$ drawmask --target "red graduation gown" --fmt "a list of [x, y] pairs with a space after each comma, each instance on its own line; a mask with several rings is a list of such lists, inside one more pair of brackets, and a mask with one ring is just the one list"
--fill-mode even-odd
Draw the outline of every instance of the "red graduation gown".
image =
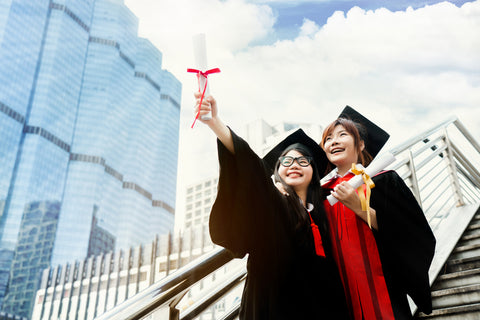
[[[351, 210], [339, 202], [331, 206], [326, 199], [325, 204], [330, 232], [333, 254], [340, 272], [352, 317], [356, 320], [369, 319], [381, 319], [385, 320], [394, 319], [394, 317], [377, 247], [374, 236], [368, 225]], [[350, 180], [354, 175], [350, 173], [342, 177], [333, 179], [325, 186], [332, 189], [341, 182]]]
[[[432, 308], [428, 272], [433, 257], [435, 246], [435, 239], [422, 210], [410, 190], [395, 171], [386, 171], [372, 178], [375, 186], [372, 190], [370, 205], [376, 210], [378, 230], [370, 230], [364, 221], [340, 203], [331, 206], [325, 202], [334, 255], [342, 280], [353, 319], [387, 319], [392, 317], [392, 309], [395, 319], [413, 319], [407, 299], [407, 293], [422, 312], [430, 313]], [[352, 177], [351, 173], [343, 178], [334, 178], [322, 186], [327, 189], [332, 189], [335, 185]]]

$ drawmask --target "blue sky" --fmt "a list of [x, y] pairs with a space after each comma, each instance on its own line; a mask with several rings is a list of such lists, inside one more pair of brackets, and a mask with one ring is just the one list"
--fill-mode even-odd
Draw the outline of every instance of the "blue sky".
[[[330, 16], [337, 10], [347, 12], [353, 7], [358, 6], [366, 10], [374, 10], [380, 8], [385, 8], [391, 11], [405, 10], [409, 7], [416, 9], [421, 8], [427, 5], [433, 5], [442, 1], [432, 0], [426, 1], [392, 0], [388, 1], [382, 0], [373, 0], [352, 1], [347, 0], [343, 1], [258, 1], [258, 3], [267, 3], [272, 9], [277, 18], [275, 26], [275, 35], [268, 41], [273, 41], [285, 39], [291, 39], [297, 36], [299, 27], [303, 24], [304, 19], [308, 19], [313, 21], [320, 26], [325, 24]], [[470, 1], [456, 0], [448, 1], [458, 6]]]

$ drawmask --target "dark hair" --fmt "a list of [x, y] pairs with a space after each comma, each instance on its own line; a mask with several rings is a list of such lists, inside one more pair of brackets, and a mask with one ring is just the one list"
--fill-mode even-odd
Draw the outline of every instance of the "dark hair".
[[[295, 230], [298, 231], [306, 226], [310, 226], [310, 219], [305, 209], [302, 205], [298, 196], [291, 186], [288, 185], [280, 176], [278, 171], [280, 164], [280, 159], [275, 163], [274, 178], [275, 182], [281, 182], [288, 194], [287, 200], [294, 209], [295, 214], [292, 221], [295, 225]], [[326, 230], [326, 219], [323, 207], [323, 191], [320, 184], [320, 176], [315, 161], [311, 162], [312, 170], [312, 178], [308, 187], [307, 196], [307, 203], [312, 203], [315, 209], [319, 210], [320, 214], [322, 217], [322, 227], [320, 229]], [[295, 143], [286, 148], [282, 153], [281, 156], [283, 156], [292, 150], [294, 150], [300, 153], [304, 156], [312, 157], [310, 150], [302, 144], [298, 143]], [[302, 232], [302, 234], [307, 234], [306, 232]]]
[[[354, 145], [358, 153], [358, 157], [357, 161], [361, 163], [366, 168], [371, 162], [373, 158], [370, 154], [366, 148], [367, 142], [366, 138], [367, 136], [367, 132], [364, 126], [352, 120], [345, 118], [338, 118], [325, 128], [320, 145], [324, 150], [325, 141], [328, 136], [332, 133], [336, 126], [342, 125], [348, 133], [352, 135], [354, 139]], [[334, 167], [333, 163], [328, 162], [325, 174], [329, 173]], [[364, 141], [364, 148], [365, 149], [361, 150], [361, 141]]]

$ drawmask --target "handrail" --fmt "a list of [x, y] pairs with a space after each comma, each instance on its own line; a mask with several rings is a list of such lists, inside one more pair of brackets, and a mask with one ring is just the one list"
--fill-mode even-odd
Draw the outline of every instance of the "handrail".
[[[476, 168], [480, 167], [480, 145], [457, 118], [453, 117], [407, 140], [389, 151], [398, 158], [390, 169], [396, 170], [413, 190], [434, 232], [445, 229], [441, 224], [442, 220], [448, 215], [452, 208], [464, 204], [480, 203], [480, 173]], [[244, 279], [247, 271], [235, 269], [226, 280], [221, 283], [203, 299], [199, 299], [189, 308], [181, 312], [175, 309], [176, 304], [181, 300], [187, 290], [195, 283], [224, 265], [233, 258], [225, 249], [217, 248], [180, 269], [97, 318], [98, 320], [115, 319], [141, 319], [147, 315], [161, 308], [169, 308], [170, 320], [184, 320], [191, 319], [210, 307], [222, 295]], [[474, 154], [466, 156], [462, 153], [447, 129], [457, 130], [463, 143], [467, 144], [475, 150]], [[220, 319], [224, 320], [231, 320], [238, 317], [240, 301], [230, 307]], [[434, 196], [439, 190], [443, 190], [441, 200]]]
[[217, 285], [214, 289], [207, 293], [207, 295], [203, 297], [184, 313], [182, 315], [181, 320], [191, 320], [198, 315], [205, 309], [211, 305], [215, 302], [221, 297], [241, 282], [245, 280], [246, 274], [246, 270], [244, 265], [243, 267], [236, 271], [233, 275]]
[[476, 150], [476, 151], [480, 153], [480, 145], [465, 127], [457, 118], [455, 121], [455, 124], [458, 129], [464, 135]]
[[393, 148], [392, 148], [390, 152], [395, 155], [396, 155], [404, 151], [420, 141], [422, 141], [427, 137], [436, 132], [440, 129], [445, 127], [457, 121], [458, 120], [456, 117], [452, 117], [437, 125], [427, 130], [422, 133], [415, 136], [409, 139], [403, 143]]

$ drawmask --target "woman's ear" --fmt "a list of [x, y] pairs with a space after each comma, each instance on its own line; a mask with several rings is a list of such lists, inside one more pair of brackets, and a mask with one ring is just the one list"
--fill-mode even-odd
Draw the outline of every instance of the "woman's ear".
[[360, 149], [361, 153], [365, 148], [365, 145], [364, 140], [360, 140]]

